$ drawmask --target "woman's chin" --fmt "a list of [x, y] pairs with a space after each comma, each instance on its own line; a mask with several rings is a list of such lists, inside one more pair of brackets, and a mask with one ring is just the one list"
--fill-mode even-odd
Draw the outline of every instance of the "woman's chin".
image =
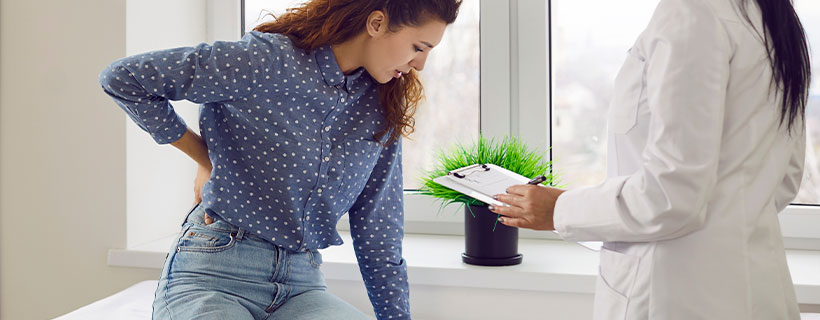
[[384, 76], [381, 77], [375, 80], [381, 84], [385, 84], [389, 82], [395, 78], [391, 76], [390, 77]]

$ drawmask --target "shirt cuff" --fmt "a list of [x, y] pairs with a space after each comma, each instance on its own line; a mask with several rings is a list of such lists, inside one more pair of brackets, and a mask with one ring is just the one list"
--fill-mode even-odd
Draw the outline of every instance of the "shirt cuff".
[[556, 202], [553, 213], [553, 222], [555, 230], [563, 239], [569, 239], [571, 236], [566, 215], [571, 214], [571, 205], [572, 199], [569, 199], [576, 193], [575, 190], [567, 190], [559, 196]]
[[183, 119], [175, 112], [167, 118], [167, 120], [156, 125], [151, 131], [151, 137], [159, 144], [168, 144], [177, 141], [184, 135], [187, 130], [187, 126]]

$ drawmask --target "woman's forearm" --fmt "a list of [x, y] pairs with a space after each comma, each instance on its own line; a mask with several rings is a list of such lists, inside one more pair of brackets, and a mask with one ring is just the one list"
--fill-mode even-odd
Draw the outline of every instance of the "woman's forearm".
[[201, 166], [208, 168], [212, 168], [208, 155], [208, 151], [206, 145], [200, 136], [188, 128], [183, 136], [178, 140], [170, 144], [182, 151], [190, 157]]

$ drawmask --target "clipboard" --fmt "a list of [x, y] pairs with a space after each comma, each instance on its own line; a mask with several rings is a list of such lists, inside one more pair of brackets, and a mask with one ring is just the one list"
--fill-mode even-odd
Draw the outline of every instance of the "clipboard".
[[491, 164], [476, 164], [450, 171], [446, 176], [434, 178], [433, 181], [437, 183], [488, 204], [500, 206], [506, 206], [506, 204], [492, 198], [495, 194], [505, 194], [507, 188], [514, 185], [526, 184], [530, 179], [501, 167]]
[[[531, 179], [493, 164], [475, 164], [451, 171], [445, 176], [434, 178], [433, 181], [446, 187], [462, 193], [468, 196], [488, 204], [500, 206], [508, 206], [508, 205], [492, 198], [495, 194], [505, 194], [508, 187], [515, 185], [527, 184]], [[603, 244], [601, 241], [582, 241], [577, 244], [594, 251], [599, 251]]]

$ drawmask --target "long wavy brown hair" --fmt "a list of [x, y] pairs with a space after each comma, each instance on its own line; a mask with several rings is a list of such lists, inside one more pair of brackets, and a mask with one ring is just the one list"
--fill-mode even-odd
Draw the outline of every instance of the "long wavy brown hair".
[[[342, 43], [365, 31], [367, 18], [373, 11], [380, 10], [388, 17], [388, 31], [395, 32], [406, 26], [419, 26], [432, 19], [439, 19], [449, 25], [455, 21], [462, 0], [312, 0], [298, 7], [291, 8], [273, 21], [260, 24], [253, 30], [268, 33], [278, 33], [288, 36], [294, 45], [307, 52], [324, 45]], [[378, 140], [389, 132], [388, 146], [401, 135], [406, 136], [414, 131], [414, 115], [419, 102], [424, 98], [423, 87], [415, 70], [407, 74], [379, 86], [380, 103], [383, 109], [387, 123], [385, 127], [374, 136]]]

